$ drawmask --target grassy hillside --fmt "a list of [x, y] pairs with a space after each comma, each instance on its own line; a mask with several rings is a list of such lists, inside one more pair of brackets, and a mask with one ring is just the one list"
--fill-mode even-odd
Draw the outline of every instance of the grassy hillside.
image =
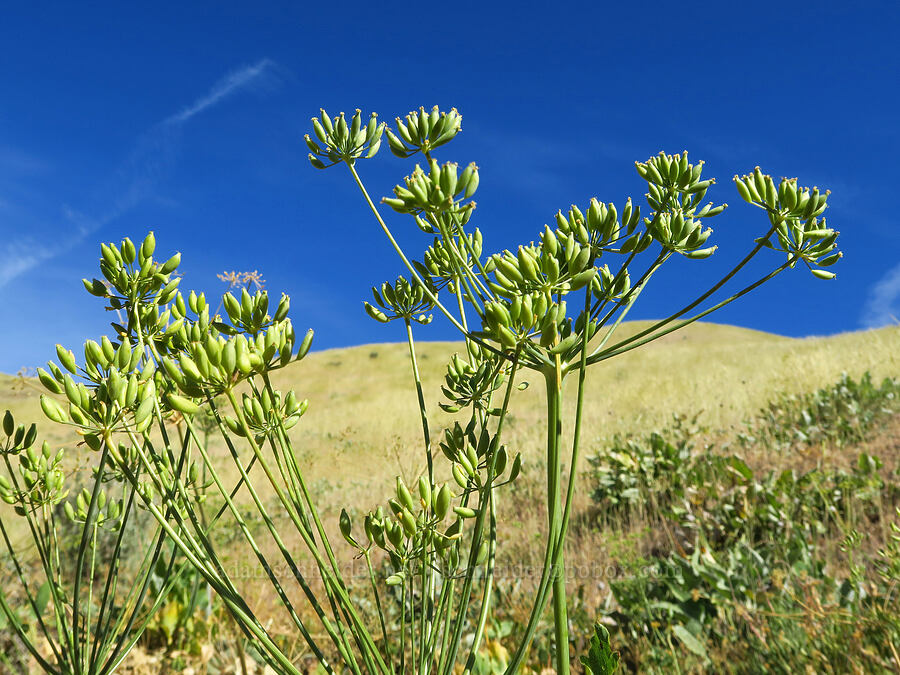
[[[716, 430], [737, 426], [776, 393], [809, 391], [835, 381], [843, 371], [857, 377], [868, 369], [877, 378], [900, 373], [900, 326], [821, 338], [792, 339], [736, 327], [698, 323], [652, 344], [591, 368], [588, 374], [584, 439], [587, 448], [622, 431], [636, 431], [665, 423], [674, 412], [692, 414], [702, 410], [705, 424]], [[405, 344], [378, 344], [312, 352], [305, 360], [278, 372], [274, 380], [280, 389], [295, 388], [298, 397], [310, 399], [309, 411], [292, 433], [297, 448], [306, 460], [310, 479], [349, 491], [354, 498], [363, 493], [379, 501], [398, 472], [411, 477], [422, 469], [421, 432]], [[521, 377], [533, 386], [513, 397], [507, 441], [527, 457], [542, 447], [543, 384], [530, 372]], [[37, 382], [0, 374], [0, 409], [11, 408], [19, 421], [38, 421], [42, 437], [60, 445], [67, 440], [63, 429], [44, 420], [37, 401], [42, 389]], [[437, 408], [447, 358], [462, 347], [460, 343], [424, 342], [418, 346], [421, 373], [433, 432], [441, 430], [452, 418]], [[622, 336], [646, 327], [647, 322], [632, 322], [619, 329]], [[570, 405], [576, 382], [573, 376], [568, 382]]]
[[[834, 384], [844, 371], [856, 379], [868, 370], [876, 381], [900, 374], [900, 326], [821, 338], [792, 339], [725, 325], [697, 324], [643, 348], [591, 368], [588, 374], [583, 439], [583, 470], [589, 468], [586, 459], [607, 445], [614, 435], [662, 429], [670, 425], [673, 414], [702, 414], [701, 421], [715, 435], [733, 439], [744, 423], [779, 393], [803, 393]], [[310, 400], [309, 411], [291, 433], [313, 492], [318, 494], [327, 528], [335, 531], [338, 511], [345, 505], [356, 515], [385, 502], [398, 472], [411, 483], [424, 468], [420, 423], [405, 344], [378, 344], [316, 352], [275, 374], [275, 386]], [[547, 519], [543, 509], [543, 383], [529, 373], [522, 377], [532, 385], [514, 395], [504, 441], [515, 451], [522, 451], [525, 462], [524, 476], [499, 500], [500, 518], [504, 525], [496, 576], [504, 619], [516, 623], [533, 590], [520, 571], [539, 568]], [[599, 526], [587, 476], [576, 500], [566, 559], [571, 570], [616, 570], [671, 547], [672, 537], [659, 516], [624, 520], [613, 527]], [[57, 445], [69, 444], [77, 437], [43, 419], [39, 404], [40, 385], [35, 381], [0, 374], [0, 411], [10, 407], [19, 421], [38, 421], [42, 437]], [[454, 418], [437, 408], [447, 359], [463, 346], [459, 343], [424, 342], [418, 345], [419, 364], [429, 411], [433, 440]], [[579, 576], [571, 589], [579, 595], [573, 606], [579, 633], [587, 635], [595, 613], [609, 598], [606, 576], [600, 585]], [[886, 459], [884, 472], [895, 471], [900, 418], [865, 450]], [[216, 535], [228, 538], [222, 549], [227, 564], [255, 564], [245, 547], [229, 543], [234, 535], [226, 522]], [[254, 576], [241, 584], [251, 605], [265, 610], [270, 589]], [[883, 544], [893, 505], [887, 500], [868, 541], [872, 549]], [[802, 458], [762, 453], [754, 469], [761, 473], [783, 462], [795, 464]], [[822, 546], [829, 570], [844, 564], [831, 532]], [[861, 448], [847, 447], [834, 464], [852, 465]], [[641, 330], [646, 322], [633, 322], [620, 328], [621, 336]], [[340, 544], [337, 557], [348, 560], [351, 552]], [[645, 643], [619, 643], [639, 653]], [[446, 461], [438, 457], [437, 471], [447, 473]], [[568, 384], [569, 399], [574, 398], [575, 377]], [[266, 543], [262, 548], [277, 559], [277, 553]], [[288, 627], [283, 628], [291, 640], [300, 640]]]

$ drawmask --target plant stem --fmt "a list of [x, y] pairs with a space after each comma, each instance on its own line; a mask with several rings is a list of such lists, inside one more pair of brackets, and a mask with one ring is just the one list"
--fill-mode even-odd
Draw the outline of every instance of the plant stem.
[[546, 372], [547, 400], [547, 443], [548, 505], [553, 507], [548, 509], [549, 519], [549, 540], [554, 543], [555, 559], [552, 566], [553, 606], [556, 649], [556, 675], [568, 675], [569, 667], [568, 621], [566, 599], [566, 584], [563, 552], [560, 484], [561, 480], [560, 448], [561, 426], [560, 412], [562, 395], [561, 366], [557, 355], [555, 370]]
[[421, 380], [418, 367], [414, 341], [411, 325], [411, 322], [408, 317], [404, 317], [411, 364], [416, 389], [419, 408], [423, 431], [425, 450], [427, 460], [428, 478], [430, 486], [434, 484], [433, 458], [431, 450], [430, 434], [426, 408]]
[[353, 165], [346, 163], [357, 185], [361, 191], [366, 201], [388, 239], [396, 252], [413, 277], [422, 288], [426, 296], [458, 330], [465, 334], [466, 330], [452, 314], [441, 304], [436, 295], [432, 293], [423, 281], [414, 267], [410, 262], [397, 242], [372, 201]]

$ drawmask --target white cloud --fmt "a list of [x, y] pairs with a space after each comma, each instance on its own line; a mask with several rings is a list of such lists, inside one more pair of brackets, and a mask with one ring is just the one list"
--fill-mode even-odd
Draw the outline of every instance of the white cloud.
[[254, 64], [240, 68], [229, 73], [216, 83], [205, 96], [199, 98], [195, 102], [178, 113], [168, 118], [165, 122], [169, 124], [182, 124], [201, 112], [239, 91], [259, 81], [270, 73], [275, 64], [270, 59], [264, 58]]
[[[113, 174], [102, 189], [104, 206], [97, 215], [84, 214], [64, 203], [61, 208], [61, 215], [68, 223], [71, 236], [54, 246], [49, 247], [25, 236], [0, 244], [0, 288], [44, 261], [71, 249], [93, 232], [124, 214], [149, 196], [154, 186], [173, 161], [180, 128], [189, 120], [237, 93], [249, 87], [273, 81], [276, 64], [266, 57], [254, 64], [242, 67], [230, 72], [213, 85], [207, 93], [179, 112], [167, 118], [139, 137], [126, 160]], [[20, 155], [0, 154], [0, 163], [16, 161], [19, 165], [24, 161]], [[18, 229], [23, 232], [31, 229], [31, 223], [23, 223]]]
[[880, 280], [871, 287], [861, 315], [861, 325], [865, 328], [875, 328], [897, 323], [900, 316], [900, 263], [887, 272]]
[[24, 238], [19, 240], [5, 243], [0, 250], [0, 288], [21, 274], [31, 269], [43, 261], [55, 255], [58, 251], [41, 247], [39, 243]]

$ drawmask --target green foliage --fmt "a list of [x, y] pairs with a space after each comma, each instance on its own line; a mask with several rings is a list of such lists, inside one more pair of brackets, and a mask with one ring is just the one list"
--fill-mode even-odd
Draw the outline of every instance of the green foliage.
[[690, 420], [683, 416], [674, 415], [672, 425], [665, 433], [653, 432], [644, 437], [628, 437], [616, 436], [609, 447], [599, 454], [588, 457], [588, 463], [592, 468], [590, 476], [594, 487], [591, 496], [603, 520], [632, 520], [666, 507], [696, 476], [689, 476], [685, 471], [689, 466], [695, 472], [700, 471], [704, 464], [694, 461], [692, 440], [702, 430], [696, 425], [699, 415]]
[[807, 394], [781, 395], [761, 410], [756, 419], [748, 423], [748, 433], [738, 437], [744, 445], [761, 445], [772, 449], [785, 450], [795, 446], [823, 445], [836, 448], [861, 442], [874, 426], [891, 414], [900, 410], [900, 378], [885, 378], [878, 387], [867, 372], [857, 381], [845, 374], [833, 385]]
[[[900, 637], [900, 600], [893, 589], [900, 569], [896, 534], [876, 554], [860, 550], [864, 539], [858, 531], [884, 528], [884, 507], [898, 498], [897, 488], [883, 478], [879, 459], [862, 452], [850, 470], [818, 467], [799, 474], [792, 470], [770, 471], [760, 477], [738, 457], [719, 454], [710, 445], [699, 450], [694, 446], [695, 426], [687, 427], [676, 416], [674, 427], [639, 438], [616, 439], [611, 449], [592, 458], [597, 508], [608, 526], [625, 525], [639, 506], [628, 491], [637, 490], [654, 508], [640, 515], [657, 519], [668, 539], [656, 556], [626, 564], [625, 575], [610, 583], [615, 603], [606, 613], [626, 642], [626, 662], [643, 672], [669, 672], [694, 666], [735, 673], [793, 672], [805, 666], [820, 672], [847, 672], [864, 663], [866, 672], [889, 672], [895, 656], [888, 647]], [[810, 411], [809, 403], [867, 420], [862, 426], [824, 415], [813, 422], [821, 436], [836, 439], [864, 439], [878, 419], [883, 419], [895, 401], [895, 384], [892, 380], [875, 389], [866, 375], [857, 383], [844, 376], [836, 386], [790, 400], [800, 402], [792, 410]], [[839, 551], [823, 547], [834, 539], [843, 540]], [[754, 653], [753, 664], [731, 656]], [[808, 423], [810, 418], [798, 413], [794, 424]], [[777, 441], [769, 450], [781, 451], [784, 445]], [[786, 397], [778, 397], [781, 411]]]
[[600, 623], [595, 623], [595, 635], [591, 638], [590, 647], [587, 655], [581, 657], [581, 662], [588, 670], [591, 675], [610, 675], [617, 670], [619, 662], [619, 655], [611, 649], [608, 629]]

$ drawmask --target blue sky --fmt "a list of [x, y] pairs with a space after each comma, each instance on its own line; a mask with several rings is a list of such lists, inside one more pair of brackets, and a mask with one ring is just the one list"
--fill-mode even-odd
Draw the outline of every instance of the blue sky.
[[[688, 151], [720, 180], [708, 196], [732, 205], [715, 224], [718, 253], [710, 261], [677, 261], [648, 292], [632, 316], [652, 319], [680, 306], [737, 260], [766, 227], [758, 211], [740, 201], [729, 178], [761, 164], [764, 171], [833, 190], [828, 216], [845, 253], [835, 282], [822, 282], [797, 269], [717, 315], [715, 320], [793, 336], [826, 334], [884, 325], [900, 314], [900, 232], [896, 220], [900, 56], [894, 45], [900, 12], [895, 2], [843, 3], [553, 3], [478, 3], [401, 4], [376, 12], [377, 3], [153, 3], [145, 9], [130, 3], [18, 3], [5, 7], [0, 35], [0, 372], [44, 364], [57, 341], [72, 347], [106, 332], [111, 318], [81, 287], [80, 278], [95, 276], [100, 243], [156, 231], [160, 258], [181, 250], [186, 287], [221, 293], [216, 274], [225, 270], [260, 270], [272, 295], [289, 292], [296, 326], [316, 328], [318, 348], [403, 339], [399, 326], [374, 324], [361, 309], [369, 288], [402, 272], [344, 169], [319, 172], [309, 166], [302, 137], [318, 109], [376, 111], [387, 121], [421, 105], [460, 109], [464, 133], [436, 154], [442, 161], [477, 162], [482, 171], [476, 219], [491, 252], [534, 240], [558, 209], [596, 197], [619, 204], [646, 191], [632, 164], [660, 151]], [[359, 168], [373, 195], [384, 196], [412, 167], [385, 151]], [[416, 256], [429, 242], [405, 218], [389, 214], [393, 228]], [[420, 335], [425, 339], [453, 339], [452, 329], [439, 323]], [[745, 277], [748, 281], [782, 261], [772, 253]]]

